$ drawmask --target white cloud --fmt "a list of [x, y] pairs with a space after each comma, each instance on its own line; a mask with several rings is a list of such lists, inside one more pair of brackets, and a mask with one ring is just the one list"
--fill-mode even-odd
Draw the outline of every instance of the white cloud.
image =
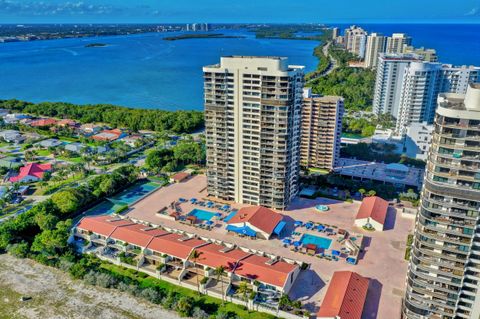
[[464, 15], [467, 16], [478, 16], [480, 12], [478, 7], [474, 7], [476, 8], [473, 8], [468, 12]]

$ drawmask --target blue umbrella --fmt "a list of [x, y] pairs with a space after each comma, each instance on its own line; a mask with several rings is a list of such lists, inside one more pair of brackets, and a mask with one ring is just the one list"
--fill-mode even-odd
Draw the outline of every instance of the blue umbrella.
[[337, 250], [332, 250], [332, 255], [336, 256], [340, 256], [341, 252]]
[[313, 224], [309, 222], [305, 224], [306, 228], [309, 229], [313, 227]]
[[283, 243], [289, 245], [291, 244], [291, 240], [289, 239], [285, 239], [284, 238]]
[[295, 221], [294, 224], [295, 227], [298, 227], [303, 225], [304, 224], [300, 221]]
[[206, 225], [210, 225], [209, 226], [213, 224], [213, 221], [209, 221], [211, 220], [207, 221], [206, 220]]
[[298, 247], [301, 246], [301, 242], [300, 241], [296, 241], [293, 243], [294, 247]]
[[321, 231], [325, 229], [325, 226], [323, 225], [318, 225], [317, 228], [318, 231]]

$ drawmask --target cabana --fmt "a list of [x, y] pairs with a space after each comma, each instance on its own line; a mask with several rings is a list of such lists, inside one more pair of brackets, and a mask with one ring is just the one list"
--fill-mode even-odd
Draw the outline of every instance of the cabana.
[[247, 226], [237, 227], [233, 225], [227, 225], [226, 230], [230, 232], [234, 232], [239, 234], [244, 235], [251, 237], [256, 237], [257, 234], [254, 230]]
[[315, 244], [306, 244], [304, 247], [306, 253], [310, 255], [314, 255], [316, 253], [317, 247]]

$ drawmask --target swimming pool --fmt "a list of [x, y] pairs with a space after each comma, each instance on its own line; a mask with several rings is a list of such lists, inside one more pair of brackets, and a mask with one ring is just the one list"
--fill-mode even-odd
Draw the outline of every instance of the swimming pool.
[[332, 240], [328, 238], [316, 236], [308, 234], [304, 234], [300, 240], [303, 245], [309, 244], [313, 244], [317, 246], [318, 248], [329, 249], [329, 248], [331, 244]]
[[190, 216], [195, 216], [197, 219], [207, 221], [211, 220], [216, 214], [216, 213], [211, 212], [195, 208], [187, 215]]

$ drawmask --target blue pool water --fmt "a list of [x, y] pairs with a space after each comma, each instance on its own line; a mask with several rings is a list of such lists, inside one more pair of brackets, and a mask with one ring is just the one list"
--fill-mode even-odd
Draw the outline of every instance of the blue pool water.
[[195, 216], [197, 219], [207, 221], [211, 220], [215, 215], [215, 213], [194, 208], [188, 215], [191, 216]]
[[303, 245], [309, 244], [313, 244], [317, 246], [318, 248], [329, 249], [329, 248], [331, 244], [332, 240], [324, 237], [321, 237], [308, 234], [304, 234], [300, 240]]

